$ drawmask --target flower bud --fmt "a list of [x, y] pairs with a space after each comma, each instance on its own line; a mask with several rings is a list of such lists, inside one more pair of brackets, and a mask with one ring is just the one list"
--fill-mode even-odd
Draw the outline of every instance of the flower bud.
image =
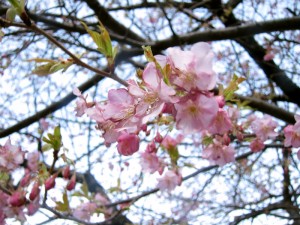
[[76, 174], [74, 173], [72, 177], [68, 183], [66, 187], [67, 190], [70, 191], [74, 189], [76, 184]]
[[28, 185], [30, 181], [31, 175], [31, 174], [29, 170], [27, 169], [26, 169], [24, 177], [21, 179], [20, 183], [21, 187], [29, 186]]
[[40, 182], [35, 182], [29, 196], [29, 199], [32, 201], [38, 196], [40, 192], [39, 183]]
[[44, 185], [45, 183], [45, 188], [46, 190], [50, 190], [50, 189], [54, 188], [55, 184], [55, 181], [56, 175], [54, 175], [50, 177], [45, 181]]
[[24, 193], [19, 192], [15, 192], [8, 198], [7, 203], [13, 207], [19, 207], [25, 204], [26, 203], [26, 199], [24, 195]]
[[65, 167], [62, 172], [62, 175], [64, 179], [69, 179], [70, 175], [70, 166], [69, 165]]

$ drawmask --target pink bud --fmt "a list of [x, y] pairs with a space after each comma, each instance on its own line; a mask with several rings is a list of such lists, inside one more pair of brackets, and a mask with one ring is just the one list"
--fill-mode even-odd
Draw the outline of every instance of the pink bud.
[[54, 175], [50, 177], [45, 181], [44, 185], [45, 183], [45, 188], [46, 190], [50, 190], [50, 189], [54, 188], [55, 184], [55, 179], [57, 175]]
[[13, 207], [19, 207], [25, 204], [26, 203], [26, 199], [24, 195], [24, 193], [18, 192], [14, 192], [8, 199], [7, 201], [9, 205], [10, 204]]
[[28, 185], [30, 181], [31, 175], [31, 174], [29, 170], [27, 168], [25, 171], [25, 176], [21, 179], [20, 183], [21, 187], [29, 186]]
[[276, 56], [272, 53], [267, 53], [268, 54], [265, 54], [263, 59], [265, 60], [263, 61], [270, 61], [271, 60]]
[[67, 190], [70, 191], [74, 189], [76, 184], [76, 174], [74, 173], [71, 179], [68, 183], [66, 187]]
[[158, 132], [157, 133], [154, 140], [156, 141], [154, 142], [160, 143], [164, 140], [163, 139], [162, 135]]
[[145, 132], [147, 132], [147, 124], [144, 124], [141, 126], [141, 130]]
[[227, 133], [226, 132], [223, 136], [222, 144], [225, 145], [229, 146], [228, 145], [230, 144], [231, 140]]
[[70, 166], [69, 165], [65, 167], [62, 172], [62, 175], [64, 179], [69, 179], [70, 175]]
[[153, 140], [152, 142], [149, 143], [146, 148], [146, 152], [150, 153], [155, 152], [157, 152], [157, 149], [155, 144]]
[[35, 182], [31, 191], [29, 198], [32, 202], [39, 194], [40, 193], [39, 182]]
[[133, 154], [139, 150], [139, 141], [140, 141], [139, 137], [135, 134], [122, 133], [118, 138], [118, 142], [117, 147], [118, 151], [121, 155], [128, 156]]
[[225, 105], [225, 101], [224, 96], [219, 96], [221, 95], [215, 97], [218, 103], [219, 107], [219, 108], [223, 108]]

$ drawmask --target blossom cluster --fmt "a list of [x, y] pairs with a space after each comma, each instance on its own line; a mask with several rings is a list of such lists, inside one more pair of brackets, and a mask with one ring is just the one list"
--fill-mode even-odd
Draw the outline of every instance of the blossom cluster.
[[[86, 97], [82, 95], [78, 89], [74, 89], [74, 94], [78, 96], [76, 107], [76, 115], [81, 117], [84, 113], [97, 122], [97, 129], [101, 130], [105, 142], [108, 146], [113, 143], [117, 142], [117, 149], [120, 154], [126, 156], [131, 155], [139, 150], [140, 139], [139, 135], [141, 131], [147, 131], [148, 124], [152, 121], [166, 125], [172, 124], [184, 135], [206, 131], [213, 135], [223, 135], [233, 128], [227, 110], [223, 109], [225, 102], [223, 96], [214, 96], [212, 90], [216, 85], [217, 76], [213, 69], [213, 59], [214, 55], [208, 43], [199, 42], [193, 45], [190, 50], [182, 50], [178, 48], [170, 48], [166, 50], [167, 55], [158, 55], [154, 56], [146, 49], [145, 54], [148, 58], [149, 62], [140, 75], [141, 81], [129, 80], [126, 88], [113, 89], [108, 92], [108, 100], [102, 103], [87, 102]], [[222, 142], [212, 143], [204, 152], [204, 156], [212, 162], [219, 165], [223, 165], [234, 160], [234, 152], [229, 143]], [[156, 154], [158, 145], [163, 147], [162, 140], [158, 142], [156, 137], [147, 147], [146, 151], [141, 153], [144, 169], [152, 173], [156, 171], [162, 174], [164, 165], [158, 158]], [[180, 173], [173, 168], [174, 175]], [[172, 173], [166, 173], [167, 176]]]

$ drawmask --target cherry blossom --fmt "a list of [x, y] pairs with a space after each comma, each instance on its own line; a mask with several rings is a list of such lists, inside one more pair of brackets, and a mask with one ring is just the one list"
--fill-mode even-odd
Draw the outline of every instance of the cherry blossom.
[[262, 118], [257, 118], [252, 121], [251, 126], [252, 130], [253, 130], [257, 137], [263, 141], [267, 140], [268, 138], [273, 139], [278, 135], [277, 132], [274, 131], [278, 125], [270, 116], [266, 115]]
[[27, 158], [27, 166], [32, 172], [36, 172], [38, 169], [39, 161], [40, 153], [37, 151], [32, 152], [28, 153]]
[[218, 104], [214, 98], [206, 96], [202, 94], [198, 94], [195, 96], [185, 101], [181, 101], [180, 103], [175, 103], [175, 107], [177, 111], [176, 117], [177, 125], [177, 129], [182, 130], [185, 134], [203, 130], [204, 129], [208, 129], [211, 125], [215, 118], [217, 114], [218, 110]]
[[258, 152], [264, 149], [265, 146], [263, 142], [260, 138], [255, 138], [252, 142], [251, 140], [250, 147], [251, 151], [254, 152]]
[[168, 57], [175, 72], [176, 76], [173, 82], [180, 87], [184, 88], [185, 90], [190, 91], [193, 89], [204, 90], [210, 90], [215, 87], [216, 81], [216, 75], [212, 68], [212, 60], [214, 55], [210, 48], [209, 44], [202, 42], [200, 42], [193, 45], [190, 51], [183, 51], [178, 48], [168, 48], [167, 51]]
[[77, 96], [79, 98], [77, 98], [75, 110], [77, 118], [78, 117], [82, 117], [80, 116], [84, 115], [86, 109], [87, 109], [93, 106], [95, 104], [93, 103], [89, 103], [86, 101], [86, 97], [83, 96], [78, 88], [74, 88], [73, 90], [73, 94]]
[[158, 181], [158, 185], [157, 183], [158, 188], [162, 191], [169, 191], [169, 192], [175, 189], [177, 185], [178, 186], [181, 185], [182, 179], [182, 178], [181, 174], [177, 171], [176, 172], [172, 170], [167, 170], [163, 175], [163, 176], [157, 179]]
[[6, 171], [11, 171], [17, 168], [24, 160], [24, 154], [26, 153], [22, 152], [22, 151], [20, 147], [11, 144], [11, 143], [10, 139], [8, 139], [5, 144], [4, 146], [0, 147], [0, 172], [1, 170]]
[[223, 134], [231, 130], [232, 128], [232, 124], [227, 113], [224, 109], [219, 108], [219, 109], [216, 116], [213, 121], [211, 126], [208, 129], [209, 132], [213, 134]]
[[220, 140], [214, 139], [212, 144], [209, 145], [205, 148], [204, 149], [202, 153], [202, 157], [209, 160], [211, 164], [216, 165], [223, 166], [228, 163], [231, 162], [233, 162], [235, 159], [234, 155], [235, 153], [234, 148], [229, 145], [223, 145], [223, 144]]
[[108, 95], [108, 102], [103, 113], [103, 116], [105, 120], [118, 121], [122, 120], [127, 119], [133, 116], [135, 112], [135, 99], [130, 95], [126, 89], [122, 88], [118, 89], [113, 89], [109, 90]]
[[155, 152], [150, 152], [146, 151], [141, 153], [140, 163], [144, 172], [155, 173], [157, 170], [161, 175], [164, 167], [163, 164], [157, 156]]
[[288, 147], [291, 146], [296, 148], [300, 147], [300, 129], [295, 129], [295, 126], [291, 125], [288, 125], [288, 126], [284, 128], [284, 136], [285, 134], [284, 146]]
[[300, 115], [295, 115], [295, 117], [296, 123], [293, 125], [288, 125], [288, 126], [284, 128], [284, 136], [285, 134], [284, 146], [288, 147], [291, 146], [296, 148], [300, 147]]
[[89, 221], [91, 216], [92, 216], [97, 208], [97, 207], [96, 203], [86, 202], [88, 203], [83, 203], [78, 206], [73, 212], [73, 216], [78, 219], [84, 220], [85, 221]]

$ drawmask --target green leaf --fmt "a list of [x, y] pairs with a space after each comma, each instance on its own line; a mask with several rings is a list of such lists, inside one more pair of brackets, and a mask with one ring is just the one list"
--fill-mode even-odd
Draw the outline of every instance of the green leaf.
[[169, 76], [171, 71], [171, 67], [168, 63], [163, 69], [157, 61], [155, 57], [154, 57], [150, 46], [142, 46], [143, 50], [144, 50], [144, 54], [148, 62], [154, 62], [157, 69], [161, 74], [163, 77], [163, 81], [168, 85], [170, 85]]
[[114, 60], [117, 53], [117, 47], [112, 48], [112, 43], [108, 32], [100, 21], [99, 22], [100, 25], [98, 27], [100, 31], [100, 33], [99, 33], [88, 28], [86, 24], [83, 22], [81, 22], [85, 28], [86, 30], [92, 38], [94, 42], [97, 46], [98, 51], [102, 53], [106, 58], [110, 66], [114, 64]]
[[24, 9], [25, 4], [24, 0], [19, 1], [17, 0], [8, 0], [13, 7], [16, 11], [16, 12], [19, 16], [23, 13], [22, 12], [26, 11]]
[[150, 46], [142, 46], [143, 50], [144, 50], [144, 54], [148, 62], [153, 62], [155, 61], [155, 57], [154, 57]]
[[[42, 151], [44, 152], [48, 151], [52, 149], [52, 145], [47, 143], [48, 144], [44, 144], [42, 147]], [[43, 140], [44, 142], [44, 139]]]
[[173, 165], [177, 165], [177, 162], [179, 158], [179, 152], [177, 147], [173, 147], [167, 150], [167, 151], [170, 157], [171, 161]]
[[223, 90], [223, 94], [225, 98], [226, 101], [231, 100], [233, 97], [234, 92], [238, 90], [238, 85], [244, 81], [245, 80], [246, 80], [245, 78], [241, 77], [239, 77], [234, 74], [232, 79], [229, 84], [227, 88]]
[[17, 14], [17, 12], [15, 8], [9, 8], [6, 13], [6, 19], [12, 22], [14, 21]]
[[[48, 137], [43, 137], [42, 140], [48, 144], [52, 146], [51, 147], [56, 151], [59, 151], [62, 145], [62, 138], [60, 130], [60, 126], [56, 126], [54, 129], [54, 133], [53, 134], [49, 133], [48, 134], [47, 133]], [[49, 149], [49, 146], [46, 148]]]
[[[32, 62], [41, 63], [45, 63], [47, 64], [43, 64], [35, 68], [32, 72], [32, 74], [35, 74], [39, 76], [46, 76], [54, 73], [60, 70], [62, 70], [62, 72], [65, 72], [74, 62], [72, 59], [55, 61], [55, 60], [46, 59], [40, 58], [33, 58], [25, 61]], [[81, 57], [80, 55], [79, 57]]]
[[63, 195], [63, 202], [56, 202], [56, 205], [55, 209], [62, 212], [67, 212], [69, 209], [69, 202], [68, 197], [66, 191], [65, 191]]
[[211, 136], [205, 136], [204, 138], [203, 136], [202, 143], [203, 145], [208, 146], [208, 145], [213, 143], [213, 137]]
[[88, 197], [89, 191], [88, 192], [88, 187], [86, 182], [83, 182], [82, 187], [81, 185], [81, 190], [82, 192], [85, 197]]
[[5, 172], [0, 172], [0, 182], [4, 182], [5, 184], [9, 179], [9, 174]]
[[40, 183], [44, 183], [46, 180], [47, 179], [48, 179], [50, 175], [45, 164], [43, 163], [39, 163], [38, 178], [39, 176]]
[[51, 62], [51, 63], [44, 64], [35, 68], [32, 72], [32, 74], [35, 74], [39, 76], [46, 76], [51, 74], [50, 70], [53, 65], [54, 67], [55, 63]]

